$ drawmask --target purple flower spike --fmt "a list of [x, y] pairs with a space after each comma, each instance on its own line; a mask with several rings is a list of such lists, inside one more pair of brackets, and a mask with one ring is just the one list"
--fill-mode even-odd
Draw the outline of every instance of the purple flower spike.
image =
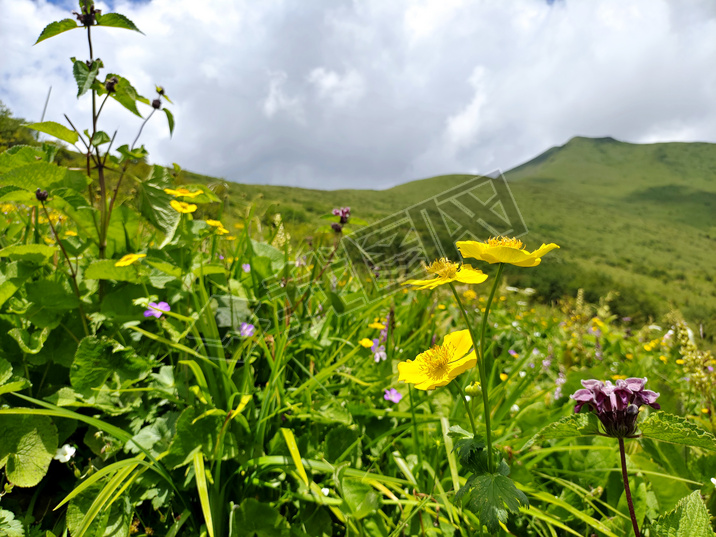
[[640, 406], [647, 405], [659, 410], [660, 405], [656, 403], [659, 393], [643, 389], [648, 378], [629, 378], [625, 380], [619, 378], [614, 385], [609, 381], [604, 382], [597, 380], [582, 380], [583, 389], [578, 390], [569, 397], [576, 401], [575, 412], [579, 412], [585, 405], [591, 410], [595, 412], [603, 425], [607, 435], [619, 438], [635, 435], [637, 428], [636, 424]]
[[391, 402], [396, 404], [400, 402], [403, 397], [403, 395], [394, 388], [389, 389], [385, 389], [384, 399]]
[[161, 312], [165, 312], [172, 311], [168, 303], [162, 301], [158, 303], [151, 302], [148, 304], [149, 308], [144, 313], [144, 317], [153, 317], [158, 318], [162, 317], [163, 313]]
[[240, 335], [243, 337], [249, 337], [254, 335], [255, 331], [255, 326], [249, 323], [243, 322], [242, 322], [240, 326]]

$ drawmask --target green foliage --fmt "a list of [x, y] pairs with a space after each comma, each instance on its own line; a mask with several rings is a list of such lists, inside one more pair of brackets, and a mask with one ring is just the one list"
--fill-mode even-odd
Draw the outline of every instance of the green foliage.
[[118, 13], [108, 13], [104, 14], [98, 14], [96, 17], [97, 25], [102, 26], [126, 29], [135, 31], [142, 33], [131, 20], [130, 20], [125, 16]]
[[714, 435], [700, 428], [689, 421], [681, 417], [663, 412], [657, 412], [652, 414], [640, 424], [640, 430], [642, 437], [660, 441], [696, 447], [712, 451], [716, 451], [716, 439]]
[[597, 435], [600, 434], [599, 423], [598, 419], [594, 413], [589, 412], [572, 414], [546, 426], [535, 435], [523, 446], [523, 450], [527, 449], [537, 443], [545, 440]]
[[44, 121], [46, 122], [26, 124], [26, 127], [52, 136], [70, 144], [75, 144], [78, 140], [78, 134], [74, 131], [58, 123], [50, 121]]
[[58, 445], [57, 429], [49, 417], [34, 415], [10, 415], [6, 414], [0, 416], [0, 423], [3, 433], [0, 437], [0, 468], [4, 467], [7, 479], [14, 485], [21, 487], [33, 487], [38, 485], [47, 472], [50, 462], [53, 458]]
[[680, 501], [675, 509], [661, 516], [650, 525], [650, 536], [657, 537], [714, 537], [714, 532], [711, 526], [709, 514], [697, 490]]
[[73, 388], [80, 392], [87, 392], [93, 388], [97, 388], [109, 380], [117, 387], [125, 387], [145, 377], [151, 368], [151, 362], [145, 358], [140, 356], [131, 348], [124, 347], [115, 341], [104, 337], [89, 336], [83, 339], [80, 343], [70, 370], [69, 380]]
[[62, 20], [53, 22], [47, 25], [43, 30], [35, 43], [36, 44], [40, 42], [70, 30], [81, 27], [72, 19], [64, 19]]

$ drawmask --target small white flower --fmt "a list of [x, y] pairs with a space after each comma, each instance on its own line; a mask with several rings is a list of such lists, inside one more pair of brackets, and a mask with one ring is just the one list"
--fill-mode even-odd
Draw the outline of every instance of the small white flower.
[[330, 492], [330, 489], [325, 487], [323, 488], [321, 488], [321, 492], [322, 492], [324, 496], [329, 496]]
[[652, 324], [648, 326], [649, 331], [650, 330], [661, 331], [662, 329], [659, 325], [653, 324]]
[[520, 324], [516, 321], [514, 321], [511, 323], [513, 327], [518, 327], [519, 325]]
[[66, 444], [57, 449], [54, 459], [59, 461], [65, 463], [69, 462], [76, 453], [76, 448], [68, 444]]
[[711, 478], [712, 485], [713, 484], [716, 488], [716, 478]]
[[465, 395], [465, 400], [469, 402], [471, 400], [471, 396], [467, 395]]
[[522, 306], [527, 306], [528, 304], [527, 302], [523, 301], [517, 301], [517, 305]]
[[519, 290], [519, 288], [511, 286], [507, 286], [506, 289], [507, 291], [514, 292], [518, 292]]
[[512, 404], [510, 411], [514, 413], [519, 412], [520, 408], [517, 404]]
[[536, 290], [533, 288], [527, 287], [529, 288], [525, 288], [522, 292], [526, 295], [530, 296], [536, 293]]
[[524, 371], [520, 371], [519, 374], [520, 377], [523, 378], [526, 376], [526, 372]]

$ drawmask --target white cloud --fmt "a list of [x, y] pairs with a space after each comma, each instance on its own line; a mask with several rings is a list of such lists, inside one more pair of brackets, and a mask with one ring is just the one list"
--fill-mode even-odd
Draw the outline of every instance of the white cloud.
[[[508, 169], [575, 135], [610, 136], [630, 142], [716, 140], [716, 70], [716, 6], [709, 0], [603, 0], [599, 2], [524, 0], [505, 2], [467, 2], [460, 0], [303, 2], [226, 0], [198, 3], [194, 0], [115, 1], [114, 9], [132, 19], [147, 36], [119, 29], [93, 29], [94, 50], [110, 70], [127, 76], [144, 96], [152, 97], [155, 83], [166, 87], [178, 125], [171, 141], [162, 115], [154, 116], [141, 136], [155, 162], [176, 162], [187, 168], [237, 181], [288, 184], [322, 188], [361, 187], [381, 188], [413, 179], [444, 173]], [[37, 121], [49, 86], [54, 87], [46, 119], [63, 122], [66, 112], [81, 129], [88, 127], [88, 97], [77, 100], [68, 57], [86, 58], [88, 47], [80, 29], [32, 46], [45, 24], [71, 14], [43, 0], [0, 0], [0, 98], [18, 115]], [[100, 128], [110, 133], [118, 130], [118, 143], [131, 143], [142, 121], [112, 102], [104, 110]]]

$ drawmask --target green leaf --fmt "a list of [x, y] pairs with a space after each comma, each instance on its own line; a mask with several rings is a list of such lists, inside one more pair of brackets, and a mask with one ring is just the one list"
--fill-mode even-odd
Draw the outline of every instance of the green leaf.
[[654, 537], [714, 537], [714, 533], [711, 527], [709, 513], [697, 490], [680, 500], [675, 509], [663, 515], [651, 524], [650, 529]]
[[84, 274], [85, 279], [113, 280], [118, 281], [124, 281], [134, 283], [139, 283], [141, 279], [135, 264], [122, 267], [115, 266], [116, 260], [96, 260], [88, 267]]
[[174, 197], [164, 191], [171, 183], [171, 179], [166, 169], [160, 166], [155, 165], [149, 178], [139, 185], [138, 195], [139, 212], [158, 229], [164, 233], [165, 237], [159, 247], [162, 248], [172, 240], [175, 234], [181, 218], [181, 214], [171, 207], [170, 202]]
[[25, 329], [15, 328], [7, 332], [18, 344], [23, 353], [30, 354], [37, 354], [41, 351], [46, 340], [50, 332], [50, 328], [45, 328], [41, 330], [37, 330], [30, 333]]
[[45, 121], [45, 122], [26, 124], [25, 126], [33, 130], [47, 134], [70, 144], [75, 144], [78, 140], [79, 136], [75, 131], [68, 128], [61, 124], [51, 121]]
[[68, 283], [54, 280], [37, 280], [26, 285], [26, 290], [28, 299], [36, 304], [41, 306], [45, 309], [58, 310], [62, 311], [76, 309], [78, 305], [78, 300], [76, 296], [72, 291]]
[[173, 130], [174, 130], [175, 123], [173, 115], [170, 111], [169, 109], [165, 108], [163, 110], [166, 115], [170, 132], [170, 138], [173, 134]]
[[146, 377], [151, 370], [152, 362], [146, 358], [137, 355], [133, 349], [125, 347], [113, 340], [104, 337], [88, 336], [81, 341], [70, 369], [70, 383], [78, 392], [85, 392], [102, 385], [111, 377], [117, 385], [124, 387]]
[[0, 510], [0, 535], [7, 537], [24, 537], [25, 535], [23, 525], [20, 520], [16, 520], [13, 512], [1, 509]]
[[642, 437], [674, 444], [678, 444], [701, 448], [713, 451], [716, 451], [716, 438], [710, 433], [700, 428], [682, 417], [662, 412], [657, 412], [652, 414], [640, 424], [640, 430]]
[[201, 450], [209, 461], [217, 458], [226, 459], [236, 455], [238, 451], [236, 436], [232, 434], [225, 434], [221, 452], [214, 453], [219, 435], [225, 425], [226, 419], [226, 413], [217, 409], [213, 412], [201, 414], [195, 407], [188, 407], [182, 413], [177, 421], [175, 435], [163, 462], [169, 468], [176, 468], [193, 462], [193, 454]]
[[344, 501], [343, 510], [357, 519], [363, 518], [377, 511], [380, 507], [380, 497], [374, 488], [367, 484], [355, 478], [343, 478], [341, 481], [341, 490]]
[[[0, 307], [22, 287], [23, 283], [30, 277], [37, 268], [35, 264], [20, 261], [7, 264], [0, 262]], [[5, 250], [0, 250], [0, 255], [1, 253]]]
[[529, 506], [528, 498], [525, 494], [517, 489], [510, 478], [501, 472], [493, 474], [474, 475], [469, 478], [468, 482], [472, 490], [468, 506], [472, 510], [477, 514], [480, 520], [488, 529], [492, 535], [496, 535], [500, 529], [500, 522], [506, 524], [508, 517], [508, 512], [518, 513], [520, 508]]
[[545, 427], [538, 433], [531, 438], [522, 448], [522, 450], [527, 449], [537, 442], [549, 439], [554, 439], [584, 436], [591, 436], [599, 434], [599, 421], [595, 414], [589, 412], [585, 413], [573, 414], [564, 418]]
[[74, 60], [73, 69], [73, 75], [77, 83], [78, 89], [77, 97], [81, 96], [91, 88], [98, 74], [100, 68], [102, 64], [99, 60], [93, 61], [90, 67], [85, 62], [78, 60]]
[[112, 140], [109, 135], [103, 131], [97, 131], [92, 138], [91, 145], [97, 147], [103, 144], [108, 143]]
[[108, 14], [96, 15], [97, 25], [102, 26], [126, 29], [136, 31], [143, 34], [130, 19], [125, 16], [118, 13], [106, 13]]
[[[129, 535], [132, 513], [131, 504], [124, 496], [112, 504], [110, 508], [102, 511], [94, 519], [83, 535], [94, 537], [125, 537]], [[67, 526], [72, 536], [79, 535], [84, 524], [85, 516], [90, 512], [92, 505], [103, 489], [102, 484], [95, 484], [82, 492], [70, 501], [67, 510]]]
[[57, 429], [49, 417], [37, 415], [1, 415], [0, 420], [0, 468], [5, 467], [7, 479], [16, 486], [23, 487], [32, 487], [37, 485], [45, 475], [58, 447], [58, 438]]
[[35, 44], [55, 36], [61, 33], [74, 29], [79, 28], [75, 20], [67, 18], [60, 21], [56, 21], [49, 24], [42, 31]]
[[[137, 108], [136, 103], [140, 98], [136, 90], [126, 78], [116, 74], [108, 74], [107, 78], [116, 77], [118, 81], [115, 86], [115, 90], [111, 93], [111, 97], [131, 112], [139, 117], [143, 117]], [[97, 95], [104, 95], [107, 91], [102, 87], [97, 89]]]
[[[33, 193], [38, 188], [49, 190], [56, 186], [62, 185], [68, 169], [56, 165], [41, 161], [37, 161], [32, 163], [17, 167], [0, 176], [0, 183], [4, 186], [9, 185], [16, 186]], [[33, 204], [39, 205], [36, 199], [32, 196], [29, 201]]]
[[290, 533], [290, 526], [284, 517], [275, 509], [270, 505], [252, 498], [247, 498], [240, 505], [231, 510], [231, 522], [230, 526], [232, 530], [229, 537], [289, 537]]
[[13, 261], [24, 261], [38, 264], [42, 264], [46, 262], [54, 255], [56, 248], [47, 245], [31, 244], [26, 245], [13, 245], [0, 250], [0, 258], [8, 257]]
[[8, 361], [3, 358], [0, 358], [0, 385], [1, 385], [8, 381], [12, 376], [13, 369], [11, 365]]

